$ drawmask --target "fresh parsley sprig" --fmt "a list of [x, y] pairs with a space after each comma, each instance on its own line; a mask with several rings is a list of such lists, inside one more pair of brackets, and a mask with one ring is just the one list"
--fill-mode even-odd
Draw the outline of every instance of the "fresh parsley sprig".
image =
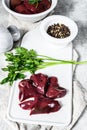
[[30, 4], [37, 4], [41, 1], [43, 0], [28, 0]]
[[64, 60], [56, 59], [51, 57], [38, 54], [35, 50], [31, 49], [32, 50], [28, 50], [22, 47], [19, 47], [15, 49], [15, 54], [14, 52], [10, 52], [6, 53], [5, 52], [6, 60], [8, 63], [8, 65], [4, 68], [2, 68], [3, 71], [7, 71], [8, 73], [7, 77], [3, 79], [0, 83], [3, 84], [7, 83], [8, 82], [11, 86], [15, 80], [20, 79], [24, 79], [26, 77], [24, 73], [25, 72], [30, 72], [32, 74], [36, 72], [37, 70], [45, 68], [51, 66], [63, 64], [87, 64], [87, 61], [82, 61], [80, 62], [72, 60], [68, 61], [70, 60]]

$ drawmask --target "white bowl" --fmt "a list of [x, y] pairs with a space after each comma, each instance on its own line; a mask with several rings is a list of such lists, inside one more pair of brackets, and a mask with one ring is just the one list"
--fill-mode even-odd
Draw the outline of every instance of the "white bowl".
[[[41, 22], [40, 26], [40, 30], [43, 37], [51, 43], [54, 43], [52, 44], [56, 45], [60, 47], [63, 47], [67, 45], [73, 41], [76, 36], [78, 32], [78, 28], [76, 23], [72, 20], [69, 18], [65, 16], [59, 15], [53, 15], [51, 16], [50, 16], [46, 18]], [[58, 23], [63, 24], [69, 28], [70, 32], [70, 36], [69, 36], [65, 38], [57, 38], [50, 36], [47, 32], [48, 27], [51, 25], [57, 24]]]
[[10, 3], [9, 5], [10, 1], [11, 0], [2, 0], [3, 7], [7, 10], [7, 12], [11, 14], [17, 18], [18, 19], [25, 21], [32, 22], [36, 22], [44, 18], [45, 17], [56, 7], [58, 0], [51, 0], [52, 2], [51, 7], [47, 10], [41, 13], [35, 14], [28, 14], [30, 15], [26, 14], [28, 15], [24, 14], [21, 14], [14, 11], [10, 9]]

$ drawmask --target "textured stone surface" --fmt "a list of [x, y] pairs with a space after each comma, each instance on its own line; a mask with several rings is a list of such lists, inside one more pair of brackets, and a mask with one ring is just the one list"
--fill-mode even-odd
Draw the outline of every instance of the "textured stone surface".
[[[86, 60], [87, 58], [87, 0], [81, 0], [83, 1], [77, 0], [59, 0], [57, 7], [55, 10], [55, 14], [59, 14], [68, 16], [74, 20], [75, 20], [78, 25], [79, 30], [78, 35], [74, 41], [73, 40], [73, 44], [79, 54], [80, 58], [80, 60]], [[76, 71], [75, 75], [75, 79], [79, 80], [83, 87], [87, 90], [87, 65], [78, 65]], [[78, 121], [73, 129], [74, 130], [86, 130], [87, 128], [87, 107], [84, 112], [83, 112], [81, 117], [79, 121]], [[1, 0], [0, 1], [0, 24], [2, 24], [6, 26], [8, 25], [8, 20], [9, 16], [7, 12], [6, 12], [2, 6], [1, 1]], [[7, 125], [10, 122], [6, 122], [5, 121], [6, 125], [3, 126], [3, 120], [0, 120], [0, 130], [4, 129], [6, 130]], [[39, 130], [41, 127], [38, 126], [37, 130]], [[51, 129], [52, 128], [47, 128], [45, 129], [47, 130]], [[83, 88], [82, 89], [84, 92]], [[13, 130], [13, 128], [11, 129]], [[31, 129], [33, 130], [33, 128]], [[46, 130], [44, 129], [42, 128], [44, 130]], [[3, 89], [2, 90], [3, 92]]]
[[0, 1], [0, 24], [7, 26], [8, 22], [8, 15], [7, 11], [5, 11], [2, 5], [2, 4], [1, 0]]

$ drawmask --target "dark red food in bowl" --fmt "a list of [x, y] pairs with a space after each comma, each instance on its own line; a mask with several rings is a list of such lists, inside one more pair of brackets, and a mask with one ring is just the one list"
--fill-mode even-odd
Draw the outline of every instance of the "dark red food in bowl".
[[42, 0], [37, 3], [39, 4], [34, 3], [36, 4], [33, 4], [29, 3], [29, 0], [11, 0], [10, 3], [10, 8], [14, 11], [18, 13], [25, 14], [35, 14], [43, 12], [50, 8], [51, 4], [51, 1], [47, 0]]

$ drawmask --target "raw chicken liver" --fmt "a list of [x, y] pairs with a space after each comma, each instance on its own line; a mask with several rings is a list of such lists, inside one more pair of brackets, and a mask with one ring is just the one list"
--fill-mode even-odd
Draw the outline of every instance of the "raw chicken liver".
[[40, 73], [36, 74], [34, 74], [30, 76], [30, 79], [27, 79], [20, 81], [18, 86], [19, 88], [19, 101], [20, 101], [19, 105], [22, 109], [26, 110], [30, 110], [30, 115], [35, 114], [45, 114], [53, 112], [57, 112], [61, 107], [60, 103], [55, 99], [58, 98], [62, 97], [66, 95], [66, 89], [62, 87], [59, 86], [57, 77], [53, 76], [50, 77], [44, 74]]

